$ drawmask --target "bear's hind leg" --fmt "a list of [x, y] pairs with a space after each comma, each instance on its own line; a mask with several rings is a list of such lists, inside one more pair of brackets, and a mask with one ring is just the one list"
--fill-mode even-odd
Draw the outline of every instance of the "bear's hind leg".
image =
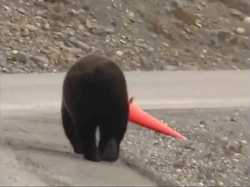
[[61, 111], [62, 118], [62, 122], [64, 130], [65, 133], [72, 146], [75, 153], [83, 153], [83, 148], [78, 134], [75, 130], [74, 125], [70, 116], [68, 112], [64, 106], [62, 106]]
[[81, 135], [81, 138], [83, 146], [83, 152], [85, 159], [92, 161], [96, 161], [96, 162], [101, 160], [100, 158], [98, 149], [96, 143], [96, 129], [98, 124], [97, 123], [95, 120], [90, 120], [81, 125], [81, 127], [82, 127], [80, 131]]
[[100, 145], [100, 151], [101, 159], [104, 161], [116, 161], [118, 159], [119, 155], [118, 145], [117, 141], [114, 138], [106, 139], [105, 138], [101, 140]]
[[121, 124], [121, 119], [105, 119], [107, 120], [103, 120], [101, 125], [100, 126], [100, 133], [101, 137], [99, 145], [99, 150], [101, 157], [102, 160], [107, 161], [115, 161], [118, 159], [119, 155], [120, 144], [123, 137], [125, 133], [126, 129], [126, 125], [125, 121], [124, 124]]

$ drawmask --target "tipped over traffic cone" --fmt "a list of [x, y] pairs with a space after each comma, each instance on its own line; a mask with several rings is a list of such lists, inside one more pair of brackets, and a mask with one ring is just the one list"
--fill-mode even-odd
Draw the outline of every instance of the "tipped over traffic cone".
[[145, 112], [135, 103], [131, 100], [130, 99], [129, 106], [129, 121], [140, 125], [146, 128], [148, 128], [156, 131], [166, 135], [174, 137], [181, 140], [186, 140], [186, 137], [185, 137], [173, 129], [168, 126], [168, 125], [163, 123], [149, 114]]

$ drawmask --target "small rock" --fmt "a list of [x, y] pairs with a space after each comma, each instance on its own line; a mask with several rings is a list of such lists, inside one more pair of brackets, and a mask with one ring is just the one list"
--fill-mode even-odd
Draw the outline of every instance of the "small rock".
[[239, 34], [243, 34], [247, 31], [242, 27], [238, 27], [237, 29], [236, 27], [236, 33]]
[[119, 8], [117, 7], [120, 5], [116, 4], [116, 1], [112, 1], [112, 7], [115, 8]]
[[224, 43], [228, 42], [232, 37], [233, 34], [229, 31], [225, 30], [219, 30], [221, 31], [217, 31], [213, 33], [211, 33], [210, 38], [210, 45], [214, 47], [222, 47]]
[[235, 158], [231, 159], [235, 162], [239, 162], [239, 159]]
[[178, 67], [173, 65], [165, 65], [165, 69], [171, 71], [173, 71], [178, 69]]
[[200, 186], [204, 186], [204, 183], [202, 181], [197, 184]]
[[41, 23], [40, 22], [36, 22], [35, 25], [39, 28], [41, 28]]
[[180, 0], [176, 0], [172, 1], [168, 1], [170, 2], [165, 6], [164, 10], [165, 8], [166, 13], [171, 13], [177, 9], [178, 8], [183, 8], [187, 3], [186, 1]]
[[17, 9], [18, 12], [22, 14], [25, 14], [27, 12], [22, 8], [18, 8], [20, 9]]
[[11, 58], [13, 60], [17, 62], [19, 62], [25, 64], [27, 61], [28, 60], [26, 54], [25, 54], [17, 51], [16, 53], [16, 50], [14, 50], [12, 51], [13, 55]]
[[72, 9], [68, 12], [72, 15], [76, 15], [79, 14], [79, 11], [75, 10], [76, 9]]
[[200, 54], [200, 58], [203, 58], [204, 60], [205, 56], [204, 54]]
[[147, 46], [147, 51], [152, 53], [152, 51], [153, 53], [155, 49], [153, 47], [149, 46], [148, 48]]
[[134, 144], [132, 142], [128, 140], [126, 143], [129, 145], [130, 145]]
[[117, 21], [114, 19], [112, 19], [110, 23], [111, 23], [112, 26], [117, 26]]
[[126, 41], [122, 39], [118, 40], [121, 42], [119, 43], [126, 44]]
[[69, 41], [72, 45], [85, 51], [89, 51], [90, 50], [90, 46], [87, 44], [79, 40], [77, 40], [77, 39], [72, 37], [72, 38], [69, 39]]
[[220, 186], [224, 186], [224, 183], [222, 181], [218, 181], [218, 185]]
[[121, 55], [122, 57], [124, 53], [122, 51], [118, 50], [117, 52], [116, 50], [116, 55], [121, 57]]
[[220, 42], [225, 42], [229, 39], [231, 38], [232, 34], [232, 33], [228, 31], [222, 31], [224, 30], [220, 31], [217, 33], [218, 38]]
[[240, 140], [240, 143], [246, 145], [249, 143], [245, 140]]
[[81, 49], [72, 47], [73, 48], [67, 48], [68, 51], [72, 54], [81, 54], [82, 50], [81, 52]]
[[78, 47], [82, 49], [82, 50], [89, 51], [90, 50], [90, 46], [87, 44], [83, 42], [79, 41], [77, 43]]
[[29, 24], [25, 26], [27, 27], [26, 28], [30, 31], [34, 32], [35, 31], [39, 29], [35, 26], [30, 24]]
[[135, 16], [134, 12], [127, 10], [127, 12], [129, 19], [131, 22], [135, 22]]
[[44, 69], [45, 68], [48, 68], [49, 66], [49, 65], [45, 63], [46, 64], [43, 64]]
[[180, 168], [176, 169], [176, 172], [181, 173], [182, 171], [182, 169], [178, 169]]
[[198, 11], [200, 11], [204, 8], [200, 5], [196, 5], [198, 6], [196, 7]]
[[112, 27], [108, 27], [100, 25], [97, 25], [97, 22], [94, 22], [86, 21], [86, 26], [90, 31], [91, 33], [99, 35], [113, 34], [115, 31], [116, 30]]
[[192, 12], [190, 12], [185, 9], [178, 7], [180, 8], [177, 8], [174, 12], [175, 17], [180, 20], [184, 23], [188, 25], [194, 25], [197, 21], [197, 17], [196, 19], [197, 15], [196, 17]]
[[7, 68], [4, 67], [0, 69], [2, 70], [0, 71], [5, 72], [9, 72]]
[[125, 40], [129, 38], [125, 35], [121, 35], [121, 38]]
[[18, 54], [18, 50], [12, 50], [12, 54], [15, 54], [13, 55]]
[[29, 29], [25, 28], [24, 28], [21, 34], [22, 36], [27, 37], [31, 34], [30, 33]]
[[50, 24], [49, 23], [45, 23], [44, 25], [44, 29], [49, 30], [50, 28]]
[[42, 16], [46, 14], [47, 10], [39, 10], [35, 13], [37, 14], [35, 15]]
[[3, 66], [7, 65], [7, 59], [3, 51], [1, 49], [0, 52], [0, 65]]
[[222, 136], [222, 140], [225, 142], [228, 142], [229, 138], [225, 136], [223, 138]]
[[249, 64], [250, 66], [250, 58], [249, 58], [248, 59], [247, 58], [245, 62], [247, 63], [245, 64]]
[[135, 46], [142, 48], [146, 48], [144, 49], [148, 48], [148, 46], [143, 39], [139, 39], [135, 41]]
[[106, 34], [113, 34], [115, 31], [113, 27], [101, 27]]
[[90, 6], [86, 4], [85, 3], [82, 7], [83, 10], [86, 11], [90, 11]]
[[196, 19], [195, 22], [195, 26], [199, 27], [197, 28], [202, 28], [202, 25], [200, 20]]
[[3, 6], [4, 10], [9, 11], [11, 10], [8, 6], [4, 5]]
[[250, 174], [250, 164], [245, 171], [245, 174], [249, 176]]
[[176, 121], [175, 120], [171, 120], [170, 123], [171, 124], [176, 124]]
[[237, 122], [237, 121], [234, 117], [230, 117], [230, 122]]
[[245, 23], [249, 23], [250, 25], [250, 15], [249, 17], [245, 17], [244, 20]]
[[207, 125], [207, 122], [205, 120], [201, 120], [199, 123], [202, 125]]
[[45, 56], [31, 56], [31, 60], [33, 60], [36, 64], [42, 68], [47, 68], [49, 63], [49, 61], [47, 57]]
[[78, 27], [79, 30], [83, 31], [85, 28], [81, 23]]
[[159, 145], [160, 142], [157, 140], [156, 139], [153, 143], [153, 145]]
[[93, 25], [91, 21], [89, 20], [91, 19], [86, 19], [86, 26], [88, 29], [92, 29], [93, 27]]
[[168, 48], [170, 45], [167, 43], [166, 42], [162, 43], [163, 46]]
[[74, 36], [75, 34], [75, 30], [71, 28], [68, 28], [64, 31], [69, 35]]
[[150, 70], [154, 69], [154, 62], [151, 58], [147, 58], [143, 56], [140, 57], [140, 61], [141, 67], [145, 70]]
[[236, 9], [232, 9], [231, 12], [232, 15], [236, 17], [242, 18], [243, 16], [242, 12]]
[[152, 32], [151, 37], [155, 39], [156, 38], [159, 36], [155, 33], [153, 33]]
[[179, 160], [177, 161], [173, 164], [174, 169], [175, 168], [176, 169], [180, 169], [184, 168], [186, 164], [185, 160]]
[[242, 149], [244, 147], [242, 147], [243, 145], [236, 141], [229, 141], [225, 147], [224, 148], [226, 154], [231, 155], [237, 153], [242, 153]]

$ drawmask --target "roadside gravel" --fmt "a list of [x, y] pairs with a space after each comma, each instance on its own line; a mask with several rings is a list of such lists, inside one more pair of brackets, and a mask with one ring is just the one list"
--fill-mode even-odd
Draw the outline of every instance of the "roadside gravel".
[[132, 167], [138, 167], [145, 175], [152, 176], [162, 185], [177, 186], [175, 185], [188, 186], [250, 186], [250, 148], [249, 144], [250, 140], [250, 108], [242, 108], [240, 109], [219, 109], [185, 110], [170, 110], [151, 111], [150, 113], [159, 118], [169, 123], [169, 125], [181, 132], [188, 138], [188, 142], [180, 142], [176, 140], [142, 128], [138, 126], [130, 126], [126, 138], [123, 142], [123, 158], [126, 163]]

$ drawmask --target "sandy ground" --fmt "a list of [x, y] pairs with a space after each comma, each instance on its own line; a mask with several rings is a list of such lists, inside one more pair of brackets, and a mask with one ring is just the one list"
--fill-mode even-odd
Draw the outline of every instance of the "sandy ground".
[[0, 185], [7, 186], [92, 186], [154, 186], [157, 184], [136, 171], [129, 168], [123, 162], [119, 161], [112, 163], [107, 163], [103, 162], [99, 163], [95, 163], [84, 160], [81, 155], [74, 154], [70, 145], [65, 136], [61, 125], [60, 114], [58, 113], [26, 111], [17, 111], [1, 116], [1, 122], [0, 131], [1, 135], [0, 140], [0, 174]]

